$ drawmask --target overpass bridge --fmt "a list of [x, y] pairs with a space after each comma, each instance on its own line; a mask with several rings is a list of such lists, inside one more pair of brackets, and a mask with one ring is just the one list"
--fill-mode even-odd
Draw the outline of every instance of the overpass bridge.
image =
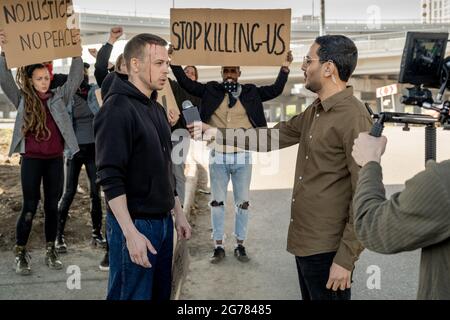
[[[414, 20], [382, 20], [377, 24], [364, 20], [327, 20], [326, 30], [328, 34], [344, 34], [352, 38], [358, 47], [360, 59], [354, 76], [368, 76], [378, 78], [392, 78], [398, 74], [401, 56], [407, 31], [446, 32], [450, 29], [450, 22], [435, 24], [424, 24]], [[159, 15], [142, 12], [124, 12], [120, 14], [116, 11], [107, 11], [96, 12], [92, 10], [88, 12], [80, 8], [80, 20], [84, 44], [88, 46], [105, 42], [108, 37], [110, 26], [119, 25], [124, 27], [124, 40], [128, 39], [138, 33], [147, 32], [157, 34], [169, 40], [170, 34], [170, 20], [168, 16]], [[290, 77], [297, 80], [302, 80], [300, 65], [302, 58], [306, 53], [319, 32], [319, 23], [318, 19], [307, 16], [305, 17], [294, 17], [291, 22], [291, 48], [294, 54], [294, 65]], [[243, 69], [242, 81], [264, 81], [272, 79], [277, 68], [248, 67]], [[202, 81], [217, 79], [218, 67], [200, 67]]]
[[[359, 50], [359, 58], [357, 67], [351, 81], [357, 96], [373, 105], [377, 105], [375, 94], [376, 88], [396, 82], [407, 31], [438, 32], [447, 32], [450, 28], [450, 23], [426, 24], [410, 20], [381, 21], [377, 24], [373, 24], [369, 21], [355, 20], [335, 20], [327, 22], [326, 30], [328, 34], [344, 34], [352, 38]], [[116, 44], [110, 60], [114, 61], [117, 55], [122, 51], [127, 39], [139, 33], [146, 32], [157, 34], [169, 40], [170, 32], [170, 20], [168, 16], [136, 12], [136, 16], [129, 12], [120, 13], [112, 11], [88, 12], [80, 9], [80, 20], [83, 39], [83, 60], [94, 64], [94, 60], [87, 52], [88, 47], [99, 47], [107, 40], [110, 28], [119, 25], [124, 27], [124, 39]], [[299, 112], [315, 97], [305, 90], [298, 90], [299, 84], [303, 83], [303, 72], [301, 68], [301, 61], [318, 34], [319, 26], [318, 19], [302, 18], [293, 18], [291, 22], [291, 46], [294, 56], [294, 60], [288, 82], [282, 95], [266, 104], [267, 112], [267, 117], [274, 121], [287, 117], [294, 112]], [[275, 78], [278, 71], [278, 67], [242, 67], [241, 81], [255, 83], [260, 85], [271, 83]], [[213, 66], [199, 66], [200, 81], [204, 82], [212, 80], [217, 80], [220, 76], [220, 68]], [[69, 59], [65, 59], [55, 64], [55, 72], [68, 72]], [[287, 112], [288, 106], [291, 111]]]
[[[170, 33], [170, 20], [169, 16], [161, 14], [140, 12], [122, 12], [111, 10], [103, 10], [101, 11], [81, 9], [78, 10], [80, 14], [80, 20], [85, 43], [90, 44], [102, 42], [109, 32], [111, 25], [122, 25], [126, 30], [126, 37], [131, 37], [136, 34], [146, 32], [158, 34], [168, 40]], [[428, 31], [449, 30], [450, 26], [450, 22], [435, 24], [424, 24], [417, 20], [403, 20], [382, 20], [378, 21], [364, 20], [327, 20], [325, 30], [327, 34], [345, 34], [351, 36], [370, 34], [387, 33], [401, 31]], [[319, 34], [319, 21], [317, 17], [305, 16], [301, 17], [293, 17], [291, 21], [291, 40], [297, 40], [308, 39], [313, 38]]]

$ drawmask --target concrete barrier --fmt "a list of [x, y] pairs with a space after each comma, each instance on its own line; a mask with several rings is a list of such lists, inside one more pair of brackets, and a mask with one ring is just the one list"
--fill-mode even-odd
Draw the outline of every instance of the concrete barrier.
[[[189, 254], [188, 245], [185, 240], [178, 241], [176, 231], [174, 234], [174, 248], [172, 272], [173, 277], [172, 282], [172, 295], [171, 299], [175, 300], [179, 299], [183, 283], [186, 277], [189, 266]], [[189, 222], [190, 220], [190, 214], [195, 201], [195, 195], [197, 187], [198, 178], [197, 171], [197, 165], [193, 158], [191, 153], [189, 152], [185, 171], [186, 175], [185, 201], [184, 203], [184, 212]]]

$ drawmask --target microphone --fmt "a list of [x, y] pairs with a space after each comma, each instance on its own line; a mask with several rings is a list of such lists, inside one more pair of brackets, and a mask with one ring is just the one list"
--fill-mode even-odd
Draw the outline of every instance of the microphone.
[[193, 105], [191, 101], [190, 100], [186, 100], [182, 102], [182, 109], [183, 116], [186, 122], [186, 124], [190, 124], [194, 122], [201, 121], [200, 115], [197, 107]]

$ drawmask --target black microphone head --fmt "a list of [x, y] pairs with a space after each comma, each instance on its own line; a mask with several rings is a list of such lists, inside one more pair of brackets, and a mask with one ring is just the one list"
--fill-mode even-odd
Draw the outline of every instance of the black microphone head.
[[193, 107], [193, 105], [191, 101], [190, 100], [186, 100], [182, 102], [182, 107], [183, 109], [187, 109], [191, 107]]

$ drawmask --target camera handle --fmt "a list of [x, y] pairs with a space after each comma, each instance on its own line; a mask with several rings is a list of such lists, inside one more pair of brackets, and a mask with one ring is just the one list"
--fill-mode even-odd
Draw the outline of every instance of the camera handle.
[[410, 124], [425, 125], [425, 163], [429, 160], [436, 160], [436, 128], [435, 124], [438, 120], [432, 117], [427, 115], [417, 114], [399, 113], [391, 112], [383, 112], [379, 114], [372, 114], [372, 117], [377, 120], [373, 125], [369, 134], [375, 137], [381, 137], [384, 127], [384, 123], [390, 122], [391, 123], [403, 123], [406, 127]]
[[436, 127], [434, 123], [426, 125], [425, 130], [425, 163], [429, 160], [436, 160], [436, 139], [437, 141], [436, 134]]
[[377, 116], [379, 117], [374, 117], [374, 119], [376, 119], [376, 121], [373, 125], [370, 132], [368, 133], [372, 136], [377, 137], [381, 137], [382, 133], [384, 129], [384, 126], [385, 118], [383, 113]]

